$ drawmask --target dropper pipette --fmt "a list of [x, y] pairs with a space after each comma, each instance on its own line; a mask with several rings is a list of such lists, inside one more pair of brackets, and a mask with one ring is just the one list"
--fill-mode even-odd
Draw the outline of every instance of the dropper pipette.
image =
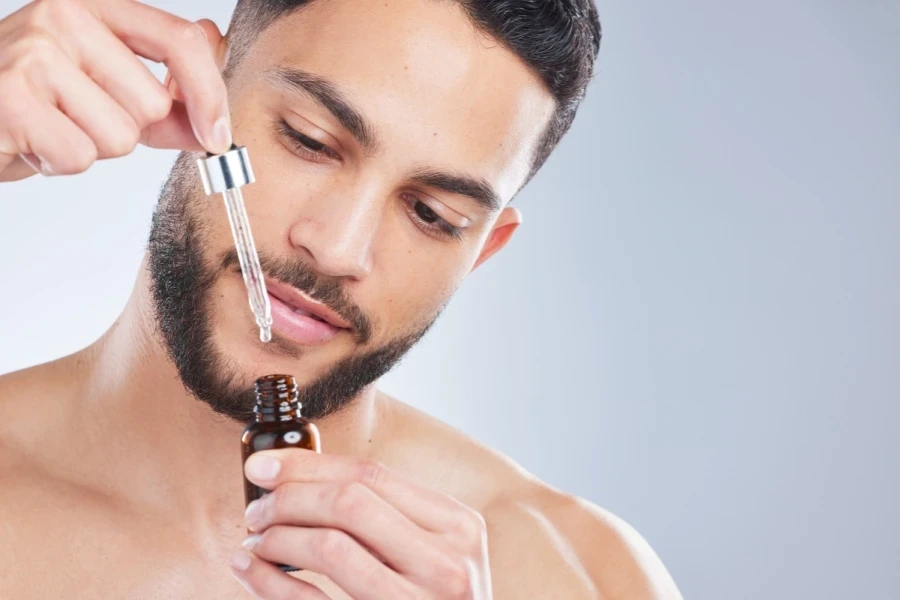
[[206, 195], [222, 192], [251, 309], [260, 330], [260, 340], [268, 343], [271, 339], [271, 328], [272, 322], [271, 307], [258, 255], [256, 250], [240, 188], [255, 181], [247, 153], [246, 148], [233, 145], [230, 150], [220, 155], [207, 154], [206, 158], [199, 158], [197, 162]]

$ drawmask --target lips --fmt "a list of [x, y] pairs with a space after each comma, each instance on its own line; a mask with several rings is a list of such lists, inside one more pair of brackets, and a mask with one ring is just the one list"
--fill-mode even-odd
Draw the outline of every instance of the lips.
[[346, 320], [324, 304], [316, 301], [297, 289], [277, 281], [266, 278], [266, 284], [272, 306], [273, 328], [298, 344], [319, 344], [332, 340], [340, 331], [349, 329], [350, 325]]

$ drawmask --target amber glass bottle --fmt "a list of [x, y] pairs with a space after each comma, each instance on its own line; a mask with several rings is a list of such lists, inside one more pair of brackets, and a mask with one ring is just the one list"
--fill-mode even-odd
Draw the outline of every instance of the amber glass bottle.
[[[294, 378], [289, 375], [269, 375], [257, 379], [255, 383], [256, 404], [254, 408], [255, 420], [248, 425], [243, 432], [241, 440], [243, 463], [252, 454], [261, 450], [288, 448], [302, 448], [321, 452], [319, 432], [314, 424], [301, 416], [301, 406], [298, 400], [298, 389]], [[270, 491], [255, 485], [244, 477], [245, 505], [261, 497]], [[285, 571], [299, 570], [287, 565], [277, 565]]]

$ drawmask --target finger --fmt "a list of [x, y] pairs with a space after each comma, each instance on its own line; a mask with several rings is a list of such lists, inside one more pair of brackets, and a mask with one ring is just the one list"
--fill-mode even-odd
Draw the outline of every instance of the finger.
[[[13, 157], [11, 162], [0, 168], [0, 182], [8, 182], [20, 180], [41, 172], [39, 162], [35, 157], [31, 157], [30, 162], [20, 155]], [[4, 157], [0, 157], [1, 163]]]
[[[395, 570], [423, 583], [441, 578], [453, 568], [449, 550], [438, 536], [419, 527], [370, 489], [360, 483], [286, 483], [279, 486], [272, 492], [253, 502], [246, 512], [251, 531], [262, 532], [273, 525], [287, 525], [309, 527], [324, 527], [345, 531], [381, 558]], [[404, 540], [401, 545], [395, 540]]]
[[166, 118], [145, 128], [142, 132], [140, 142], [149, 147], [164, 149], [176, 149], [192, 151], [204, 151], [203, 147], [194, 134], [186, 109], [183, 103], [175, 101], [172, 105], [172, 109]]
[[58, 95], [48, 84], [46, 74], [58, 65], [71, 64], [70, 58], [54, 43], [43, 43], [40, 48], [39, 60], [41, 68], [32, 69], [28, 77], [14, 78], [4, 86], [5, 93], [0, 96], [0, 121], [7, 125], [0, 135], [0, 151], [7, 156], [19, 155], [24, 162], [37, 166], [44, 175], [77, 173], [84, 171], [97, 159], [97, 149], [90, 137], [77, 126], [55, 104]]
[[[194, 23], [202, 28], [217, 65], [220, 72], [224, 71], [224, 53], [219, 51], [224, 39], [216, 24], [212, 21], [208, 19], [200, 19]], [[184, 102], [185, 100], [184, 96], [179, 88], [178, 81], [173, 78], [171, 71], [167, 70], [163, 85], [164, 85], [172, 98]]]
[[65, 20], [63, 24], [70, 31], [78, 31], [77, 35], [59, 37], [59, 43], [74, 60], [81, 70], [127, 112], [140, 129], [165, 118], [171, 107], [172, 98], [165, 88], [128, 47], [118, 38], [90, 10], [65, 10], [59, 12]]
[[231, 565], [232, 573], [249, 592], [258, 598], [265, 600], [328, 600], [328, 596], [313, 585], [287, 575], [275, 566], [257, 558], [253, 554], [243, 551], [238, 551], [232, 556]]
[[24, 118], [23, 128], [27, 146], [24, 152], [33, 154], [40, 162], [41, 172], [45, 175], [65, 175], [83, 172], [97, 159], [97, 149], [92, 140], [64, 114], [54, 106], [42, 103], [35, 103]]
[[[246, 476], [254, 483], [266, 489], [274, 489], [277, 485], [287, 482], [359, 482], [371, 489], [419, 526], [429, 531], [442, 533], [467, 527], [477, 520], [477, 513], [451, 497], [420, 485], [372, 460], [353, 457], [318, 453], [296, 448], [256, 452], [245, 463]], [[261, 476], [271, 472], [272, 467], [266, 465], [266, 459], [274, 459], [279, 465], [277, 473], [267, 478]]]
[[202, 27], [158, 9], [136, 2], [112, 2], [102, 4], [101, 18], [126, 45], [140, 55], [167, 65], [184, 96], [189, 116], [197, 137], [207, 151], [214, 153], [226, 152], [231, 146], [231, 129], [225, 85], [214, 59]]
[[398, 598], [409, 597], [413, 585], [376, 559], [348, 534], [334, 529], [279, 526], [268, 528], [263, 534], [249, 536], [245, 542], [245, 549], [270, 562], [288, 564], [325, 575], [356, 600], [383, 600], [387, 598]]
[[56, 104], [93, 142], [97, 150], [97, 158], [101, 159], [126, 155], [132, 151], [138, 142], [140, 130], [131, 115], [127, 112], [90, 78], [70, 61], [61, 61], [53, 71], [46, 72], [44, 76], [49, 78], [48, 87], [53, 91]]
[[167, 71], [164, 80], [163, 84], [167, 91], [173, 99], [183, 103], [185, 99], [178, 88], [177, 84], [173, 78], [170, 71]]

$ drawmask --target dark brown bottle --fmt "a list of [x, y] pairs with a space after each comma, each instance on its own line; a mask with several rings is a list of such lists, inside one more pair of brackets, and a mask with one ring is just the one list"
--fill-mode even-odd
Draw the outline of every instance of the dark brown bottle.
[[[244, 430], [241, 439], [243, 464], [256, 451], [285, 448], [301, 448], [321, 452], [319, 432], [314, 424], [301, 416], [301, 406], [298, 400], [298, 389], [294, 378], [289, 375], [267, 375], [255, 381], [256, 404], [254, 408], [255, 418]], [[255, 485], [244, 477], [245, 505], [271, 492]], [[284, 571], [300, 570], [291, 566], [277, 564]]]

